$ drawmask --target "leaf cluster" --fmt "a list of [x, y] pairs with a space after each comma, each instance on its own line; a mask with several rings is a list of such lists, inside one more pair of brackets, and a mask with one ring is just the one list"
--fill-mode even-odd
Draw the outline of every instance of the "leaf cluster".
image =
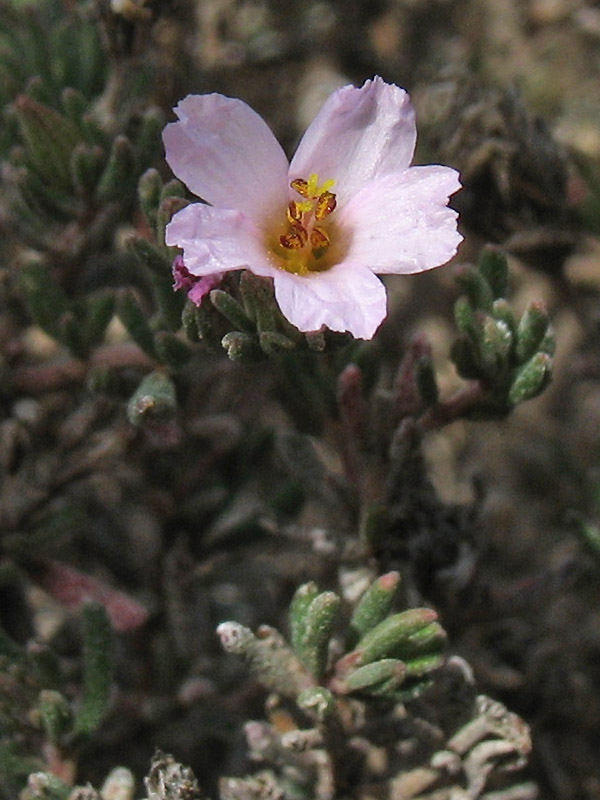
[[47, 0], [26, 6], [19, 6], [6, 0], [0, 4], [0, 105], [3, 109], [0, 130], [0, 154], [5, 154], [14, 141], [15, 121], [9, 105], [21, 93], [33, 88], [41, 101], [56, 109], [60, 108], [60, 98], [64, 86], [70, 86], [89, 100], [99, 95], [106, 82], [108, 65], [99, 30], [90, 3], [74, 4], [66, 15], [61, 0]]
[[[24, 650], [0, 628], [0, 718], [2, 725], [0, 740], [0, 779], [5, 786], [18, 786], [23, 776], [44, 764], [43, 750], [52, 747], [59, 755], [71, 752], [96, 730], [108, 711], [112, 681], [112, 659], [111, 655], [112, 633], [108, 616], [103, 606], [90, 603], [83, 609], [83, 672], [81, 690], [78, 697], [72, 698], [58, 658], [48, 646], [38, 646]], [[57, 777], [52, 785], [52, 797], [66, 797], [71, 788]], [[29, 755], [37, 749], [40, 754], [39, 760]]]
[[405, 701], [418, 696], [431, 684], [431, 674], [442, 665], [446, 635], [433, 610], [424, 608], [412, 609], [394, 614], [390, 613], [399, 583], [399, 574], [391, 572], [377, 579], [367, 590], [352, 612], [344, 634], [337, 632], [342, 603], [341, 598], [332, 591], [320, 592], [315, 583], [304, 584], [296, 592], [289, 609], [290, 645], [274, 630], [263, 626], [255, 636], [249, 629], [232, 622], [223, 623], [218, 631], [225, 649], [243, 655], [257, 676], [267, 687], [292, 697], [303, 707], [317, 697], [329, 708], [334, 708], [336, 696], [355, 695], [386, 698], [391, 701]]
[[500, 250], [490, 247], [483, 251], [477, 267], [465, 267], [457, 278], [464, 293], [456, 302], [454, 312], [455, 320], [460, 335], [452, 347], [452, 358], [461, 377], [478, 382], [483, 391], [483, 398], [471, 411], [471, 417], [502, 417], [517, 405], [541, 393], [550, 380], [555, 343], [548, 313], [544, 304], [538, 301], [533, 301], [518, 320], [506, 298], [508, 291], [508, 266], [506, 257]]

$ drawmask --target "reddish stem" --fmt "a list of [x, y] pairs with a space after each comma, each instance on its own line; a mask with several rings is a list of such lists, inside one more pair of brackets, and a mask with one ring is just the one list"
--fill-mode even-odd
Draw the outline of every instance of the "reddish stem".
[[39, 394], [64, 388], [71, 385], [82, 383], [90, 370], [99, 367], [119, 368], [128, 367], [136, 367], [144, 369], [151, 369], [156, 363], [135, 345], [128, 343], [127, 344], [107, 345], [99, 348], [91, 354], [87, 362], [79, 359], [71, 358], [47, 364], [17, 367], [12, 374], [12, 385], [17, 392], [28, 394]]
[[485, 400], [487, 392], [485, 386], [479, 381], [473, 381], [453, 395], [447, 400], [439, 402], [428, 409], [419, 420], [420, 427], [425, 431], [438, 429], [464, 416], [466, 412], [472, 409]]

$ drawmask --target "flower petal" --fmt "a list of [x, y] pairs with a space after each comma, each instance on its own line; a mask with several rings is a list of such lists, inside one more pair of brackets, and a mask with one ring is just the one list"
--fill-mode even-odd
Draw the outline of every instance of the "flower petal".
[[327, 271], [306, 276], [301, 276], [278, 270], [274, 277], [275, 297], [284, 316], [302, 332], [315, 331], [325, 326], [334, 331], [350, 331], [356, 338], [371, 339], [386, 315], [386, 294], [384, 285], [371, 271], [359, 265], [344, 262]]
[[192, 192], [214, 206], [242, 211], [259, 221], [278, 208], [285, 208], [288, 195], [287, 158], [266, 122], [244, 102], [217, 94], [189, 95], [176, 106], [175, 111], [180, 121], [167, 125], [163, 133], [167, 161], [176, 176], [182, 180]]
[[462, 238], [456, 228], [457, 212], [447, 207], [448, 197], [460, 188], [457, 171], [441, 166], [411, 167], [401, 174], [389, 175], [366, 186], [339, 214], [337, 222], [349, 232], [349, 250], [346, 258], [354, 262], [367, 265], [374, 273], [416, 273], [444, 264], [454, 255]]
[[350, 85], [340, 88], [329, 97], [303, 136], [290, 167], [290, 178], [307, 178], [312, 173], [317, 173], [321, 181], [334, 179], [336, 184], [333, 190], [337, 195], [339, 206], [345, 202], [369, 181], [391, 173], [405, 170], [411, 162], [416, 140], [416, 130], [414, 110], [407, 94], [403, 89], [376, 77], [365, 82], [360, 89]]
[[188, 291], [188, 297], [191, 302], [199, 307], [202, 301], [212, 290], [220, 285], [223, 277], [223, 273], [213, 273], [197, 279], [197, 280]]
[[251, 218], [236, 210], [218, 209], [200, 203], [189, 205], [175, 214], [166, 228], [165, 237], [167, 245], [183, 248], [183, 261], [187, 270], [194, 276], [203, 276], [247, 267], [257, 274], [271, 276], [278, 270], [269, 264], [263, 240], [263, 233]]

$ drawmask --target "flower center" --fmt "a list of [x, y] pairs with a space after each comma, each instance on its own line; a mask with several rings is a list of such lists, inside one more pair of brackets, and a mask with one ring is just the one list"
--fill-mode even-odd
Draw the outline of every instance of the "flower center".
[[332, 251], [332, 238], [336, 231], [329, 218], [336, 207], [336, 195], [330, 191], [336, 181], [328, 180], [319, 185], [318, 175], [314, 173], [309, 176], [308, 180], [298, 178], [291, 181], [290, 186], [299, 197], [290, 201], [286, 209], [284, 228], [268, 241], [268, 248], [278, 267], [292, 273], [303, 275], [326, 270], [338, 262]]

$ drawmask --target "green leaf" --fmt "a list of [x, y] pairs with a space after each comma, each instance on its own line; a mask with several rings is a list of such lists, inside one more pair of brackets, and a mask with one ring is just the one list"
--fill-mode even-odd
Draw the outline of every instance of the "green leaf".
[[71, 707], [66, 698], [59, 692], [52, 690], [41, 690], [39, 697], [38, 709], [44, 730], [50, 742], [56, 745], [60, 744], [61, 740], [71, 729], [73, 722], [73, 715]]
[[85, 328], [84, 337], [88, 347], [92, 347], [102, 342], [107, 328], [114, 314], [115, 308], [115, 297], [113, 291], [107, 290], [101, 290], [89, 295], [86, 299]]
[[179, 369], [191, 358], [191, 351], [188, 345], [172, 332], [162, 331], [155, 334], [154, 344], [158, 359], [164, 364], [174, 369]]
[[494, 299], [505, 298], [509, 289], [509, 275], [508, 262], [506, 256], [502, 251], [491, 245], [484, 248], [480, 256], [478, 263], [479, 272], [486, 281], [491, 290]]
[[141, 209], [148, 223], [151, 227], [155, 227], [157, 220], [158, 208], [160, 203], [163, 186], [162, 178], [156, 169], [152, 168], [142, 174], [138, 182], [138, 198]]
[[347, 693], [364, 691], [368, 693], [377, 695], [386, 694], [397, 689], [404, 681], [406, 670], [404, 663], [400, 660], [387, 658], [363, 666], [350, 673], [345, 679], [344, 688]]
[[92, 197], [94, 192], [103, 167], [104, 154], [101, 148], [96, 145], [91, 145], [81, 142], [73, 150], [70, 162], [70, 168], [73, 186], [78, 197], [85, 198]]
[[33, 169], [50, 185], [67, 192], [72, 189], [70, 165], [71, 156], [81, 138], [76, 126], [67, 118], [52, 108], [26, 95], [22, 95], [14, 102], [22, 136], [26, 144], [28, 156]]
[[262, 331], [259, 336], [259, 342], [262, 349], [267, 355], [276, 356], [283, 354], [295, 349], [296, 345], [294, 341], [285, 335], [274, 331]]
[[172, 380], [163, 370], [157, 370], [146, 375], [128, 402], [127, 410], [128, 418], [133, 425], [139, 426], [149, 419], [163, 421], [171, 419], [175, 416], [177, 409], [176, 389]]
[[288, 614], [289, 619], [292, 647], [298, 654], [302, 646], [305, 637], [306, 629], [307, 611], [312, 601], [318, 596], [319, 592], [317, 585], [313, 582], [309, 582], [300, 586], [295, 593], [291, 602]]
[[503, 369], [507, 363], [512, 348], [513, 340], [510, 330], [506, 324], [502, 321], [493, 319], [492, 317], [486, 317], [482, 324], [479, 346], [481, 360], [488, 374], [492, 377], [499, 371]]
[[340, 599], [334, 592], [323, 592], [315, 597], [306, 610], [303, 634], [296, 650], [300, 660], [312, 675], [318, 680], [325, 671], [327, 664], [329, 642], [335, 626], [341, 603]]
[[542, 352], [538, 352], [517, 372], [510, 389], [508, 398], [511, 405], [516, 405], [524, 401], [532, 398], [540, 394], [547, 385], [551, 377], [552, 365], [552, 358], [547, 354]]
[[357, 666], [393, 656], [400, 656], [403, 647], [413, 641], [437, 619], [437, 615], [435, 611], [425, 608], [417, 608], [401, 612], [385, 619], [361, 638], [355, 649], [357, 656]]
[[471, 266], [465, 267], [457, 274], [457, 281], [462, 290], [466, 295], [471, 305], [474, 310], [490, 311], [494, 298], [490, 285], [477, 268]]
[[458, 338], [453, 344], [451, 348], [451, 358], [455, 365], [460, 376], [468, 380], [476, 380], [483, 377], [483, 372], [479, 360], [475, 346], [469, 338], [463, 336]]
[[313, 714], [320, 722], [324, 721], [335, 713], [336, 705], [335, 699], [332, 693], [327, 689], [321, 686], [305, 688], [297, 697], [297, 703], [299, 707], [309, 713]]
[[406, 678], [420, 678], [429, 673], [441, 667], [445, 660], [444, 656], [439, 654], [433, 654], [407, 660], [405, 663], [406, 673]]
[[61, 287], [54, 277], [51, 268], [44, 264], [35, 262], [21, 266], [19, 272], [19, 284], [24, 295], [29, 312], [34, 322], [47, 333], [54, 338], [60, 338], [60, 318], [69, 308], [69, 302]]
[[82, 703], [75, 720], [75, 733], [86, 736], [94, 732], [100, 724], [109, 707], [113, 673], [112, 664], [112, 632], [107, 612], [102, 605], [90, 603], [85, 606], [83, 611], [84, 633], [84, 682]]
[[154, 339], [152, 331], [148, 323], [146, 315], [140, 306], [134, 294], [129, 290], [123, 290], [118, 294], [117, 308], [117, 312], [120, 319], [132, 338], [145, 353], [154, 358], [156, 354], [154, 346]]
[[454, 307], [454, 317], [456, 325], [459, 331], [472, 339], [476, 338], [477, 327], [475, 315], [473, 308], [467, 297], [461, 296], [456, 301]]
[[547, 334], [550, 322], [548, 313], [544, 303], [540, 301], [536, 301], [531, 303], [523, 315], [518, 325], [517, 334], [516, 356], [519, 364], [522, 364], [529, 360], [539, 349], [542, 342]]
[[224, 335], [221, 341], [222, 346], [226, 351], [229, 358], [234, 361], [238, 361], [244, 363], [253, 363], [260, 359], [261, 353], [258, 344], [257, 338], [251, 334], [239, 331], [232, 331]]
[[390, 610], [397, 592], [400, 581], [400, 574], [394, 571], [383, 575], [373, 582], [363, 595], [353, 611], [349, 627], [349, 644], [351, 648], [360, 638], [386, 618]]
[[240, 304], [227, 292], [220, 289], [212, 289], [209, 295], [210, 302], [236, 329], [251, 334], [256, 330], [254, 325]]
[[127, 248], [133, 254], [140, 264], [146, 267], [152, 272], [160, 276], [167, 276], [172, 283], [171, 274], [171, 263], [169, 258], [153, 244], [145, 238], [138, 236], [131, 236], [127, 241]]
[[277, 328], [281, 314], [274, 298], [272, 279], [257, 276], [244, 269], [240, 277], [240, 290], [244, 307], [249, 318], [255, 323], [259, 333], [265, 331], [272, 331]]
[[135, 174], [135, 156], [133, 148], [129, 140], [124, 135], [117, 135], [113, 141], [107, 164], [99, 180], [96, 191], [96, 198], [101, 205], [113, 201], [127, 201], [132, 193]]

